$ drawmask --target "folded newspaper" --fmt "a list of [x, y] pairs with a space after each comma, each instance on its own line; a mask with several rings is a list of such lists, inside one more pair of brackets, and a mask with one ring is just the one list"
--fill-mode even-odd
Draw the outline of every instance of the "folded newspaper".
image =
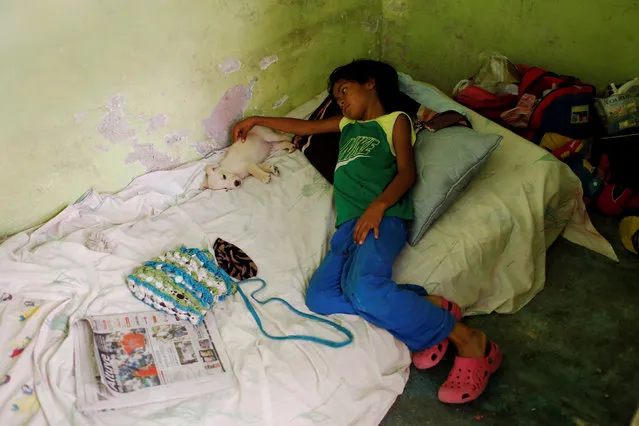
[[198, 327], [184, 321], [178, 321], [174, 317], [155, 311], [135, 313], [91, 316], [75, 324], [75, 372], [77, 392], [77, 405], [80, 410], [86, 412], [109, 410], [174, 399], [197, 396], [235, 385], [235, 378], [230, 369], [230, 363], [223, 346], [213, 313], [209, 312]]

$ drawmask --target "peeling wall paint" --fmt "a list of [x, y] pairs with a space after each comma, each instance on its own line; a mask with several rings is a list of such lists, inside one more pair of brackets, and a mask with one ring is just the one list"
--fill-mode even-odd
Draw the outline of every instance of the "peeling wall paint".
[[177, 166], [181, 163], [180, 159], [173, 158], [167, 154], [160, 152], [152, 143], [147, 143], [141, 144], [136, 142], [132, 142], [133, 152], [129, 153], [125, 159], [126, 164], [138, 162], [144, 167], [146, 172], [150, 172], [160, 170], [167, 170]]
[[118, 143], [133, 140], [137, 138], [136, 131], [132, 127], [125, 111], [125, 95], [120, 93], [108, 100], [105, 106], [108, 111], [97, 126], [97, 132], [113, 143]]
[[212, 144], [208, 141], [201, 141], [192, 144], [193, 149], [203, 157], [205, 157], [211, 153], [215, 151], [215, 149]]
[[269, 67], [277, 62], [278, 62], [279, 58], [277, 56], [273, 55], [274, 56], [268, 56], [263, 58], [259, 63], [259, 67], [261, 70], [265, 70], [269, 68]]
[[146, 130], [147, 135], [149, 135], [154, 131], [162, 127], [166, 127], [167, 125], [167, 117], [163, 114], [157, 114], [148, 120], [148, 124]]
[[252, 97], [253, 88], [255, 80], [249, 86], [237, 85], [232, 87], [223, 95], [221, 100], [214, 108], [209, 117], [203, 120], [202, 123], [207, 135], [210, 139], [210, 144], [213, 149], [220, 149], [226, 147], [230, 142], [230, 128], [235, 121], [242, 117]]
[[[381, 2], [360, 0], [268, 0], [260, 1], [194, 0], [187, 2], [169, 2], [162, 7], [150, 8], [146, 2], [107, 2], [95, 0], [64, 0], [64, 6], [45, 2], [36, 7], [21, 0], [4, 0], [0, 17], [0, 51], [5, 62], [11, 64], [0, 71], [0, 87], [4, 88], [0, 104], [0, 115], [4, 120], [0, 135], [0, 236], [39, 224], [92, 187], [101, 192], [116, 192], [145, 171], [163, 169], [208, 155], [228, 142], [228, 126], [243, 114], [284, 114], [322, 91], [330, 70], [359, 56], [379, 57], [379, 34], [374, 25], [382, 14]], [[288, 100], [272, 110], [286, 94]]]
[[239, 59], [232, 57], [233, 58], [228, 58], [218, 66], [219, 71], [220, 71], [225, 74], [230, 74], [237, 71], [241, 69], [241, 63]]
[[185, 143], [188, 142], [188, 130], [184, 130], [178, 133], [171, 133], [164, 136], [164, 139], [165, 143], [170, 145], [175, 144]]
[[289, 98], [288, 95], [284, 95], [283, 97], [276, 101], [274, 105], [273, 104], [273, 109], [277, 109], [279, 108], [287, 102]]

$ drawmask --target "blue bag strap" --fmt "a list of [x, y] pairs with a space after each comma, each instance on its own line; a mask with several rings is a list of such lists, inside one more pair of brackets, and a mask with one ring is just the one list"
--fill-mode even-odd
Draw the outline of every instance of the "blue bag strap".
[[[243, 299], [248, 309], [258, 326], [261, 332], [267, 337], [274, 340], [299, 340], [308, 341], [334, 348], [339, 348], [349, 345], [353, 340], [353, 335], [350, 330], [336, 323], [325, 318], [299, 311], [292, 306], [284, 299], [277, 297], [273, 297], [263, 301], [257, 299], [255, 295], [266, 287], [266, 282], [259, 278], [253, 278], [236, 283], [238, 292]], [[261, 320], [258, 314], [243, 291], [240, 285], [251, 282], [257, 282], [262, 283], [260, 287], [251, 293], [251, 298], [261, 305], [265, 305], [271, 302], [276, 301], [280, 302], [286, 306], [293, 312], [301, 317], [326, 324], [335, 329], [346, 336], [346, 340], [339, 342], [308, 335], [293, 335], [275, 336], [268, 333], [264, 330]]]

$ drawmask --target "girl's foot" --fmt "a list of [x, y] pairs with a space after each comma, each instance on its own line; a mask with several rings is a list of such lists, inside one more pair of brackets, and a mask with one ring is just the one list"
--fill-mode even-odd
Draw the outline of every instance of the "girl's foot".
[[446, 382], [440, 388], [438, 394], [439, 400], [446, 403], [457, 404], [466, 403], [477, 399], [484, 391], [488, 383], [490, 376], [497, 370], [501, 363], [502, 359], [502, 355], [497, 345], [493, 342], [489, 342], [486, 347], [484, 356], [480, 358], [474, 357], [470, 358], [459, 356], [456, 357], [455, 362]]
[[[447, 338], [436, 345], [422, 351], [413, 353], [412, 358], [413, 363], [417, 369], [428, 369], [433, 367], [439, 363], [443, 358], [449, 346], [449, 342]], [[426, 298], [434, 304], [446, 309], [459, 321], [462, 316], [462, 311], [459, 305], [444, 298], [439, 296], [427, 296]]]
[[445, 300], [443, 297], [439, 296], [431, 295], [430, 295], [423, 297], [435, 305], [441, 307], [443, 306], [443, 300]]
[[466, 358], [481, 358], [485, 356], [486, 349], [488, 345], [488, 340], [486, 334], [479, 330], [471, 328], [460, 323], [457, 323], [448, 338], [456, 347], [458, 351], [458, 356]]

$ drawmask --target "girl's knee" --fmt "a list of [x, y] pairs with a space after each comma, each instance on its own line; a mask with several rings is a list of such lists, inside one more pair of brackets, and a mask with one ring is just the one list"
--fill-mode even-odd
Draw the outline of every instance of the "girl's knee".
[[330, 315], [336, 313], [334, 297], [330, 297], [329, 295], [324, 292], [320, 291], [315, 291], [312, 286], [308, 288], [305, 298], [305, 303], [308, 309], [313, 312], [318, 314], [325, 315]]
[[352, 284], [349, 288], [349, 292], [348, 296], [353, 306], [357, 312], [369, 314], [375, 316], [381, 312], [385, 312], [388, 308], [384, 292], [375, 290], [380, 288], [377, 284], [372, 281], [378, 281], [378, 277], [362, 277]]
[[309, 310], [315, 313], [321, 314], [325, 315], [326, 305], [326, 301], [319, 292], [314, 291], [310, 287], [306, 294], [305, 299], [305, 304]]

